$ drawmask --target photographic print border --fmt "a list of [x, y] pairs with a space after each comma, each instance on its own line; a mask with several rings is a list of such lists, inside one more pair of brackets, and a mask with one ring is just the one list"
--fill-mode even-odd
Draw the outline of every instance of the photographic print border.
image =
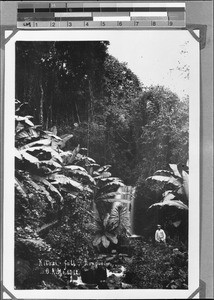
[[[196, 289], [199, 283], [199, 251], [198, 247], [199, 243], [199, 184], [194, 184], [199, 182], [199, 43], [186, 31], [173, 30], [169, 32], [152, 32], [145, 31], [136, 33], [137, 39], [145, 37], [157, 36], [162, 33], [169, 36], [176, 35], [181, 37], [188, 38], [191, 44], [189, 58], [190, 71], [192, 75], [189, 83], [190, 89], [190, 144], [189, 148], [190, 158], [190, 202], [189, 207], [190, 211], [189, 218], [189, 290], [164, 290], [158, 289], [159, 298], [172, 297], [175, 295], [180, 298], [185, 298]], [[15, 113], [13, 103], [9, 100], [15, 96], [15, 87], [13, 82], [15, 82], [15, 45], [17, 41], [45, 41], [49, 40], [66, 41], [73, 41], [110, 40], [112, 35], [121, 36], [122, 32], [110, 31], [96, 31], [86, 32], [72, 31], [72, 33], [65, 31], [44, 31], [40, 32], [36, 31], [18, 32], [7, 44], [5, 50], [5, 62], [6, 66], [5, 73], [5, 139], [4, 143], [6, 155], [8, 149], [12, 149], [14, 142], [10, 133], [14, 131], [13, 126], [13, 120]], [[29, 297], [35, 294], [37, 298], [44, 297], [41, 295], [46, 295], [51, 298], [55, 296], [65, 298], [70, 297], [71, 290], [13, 290], [14, 285], [11, 275], [14, 269], [14, 264], [9, 258], [13, 256], [14, 242], [12, 239], [4, 239], [5, 250], [4, 261], [8, 261], [4, 271], [5, 284], [10, 291], [19, 298], [27, 295]], [[96, 297], [101, 298], [105, 297], [110, 298], [117, 298], [130, 297], [139, 298], [143, 292], [145, 298], [155, 297], [157, 290], [150, 289], [140, 290], [130, 290], [128, 289], [125, 296], [123, 290], [112, 291], [107, 289], [104, 294], [101, 290], [96, 291], [88, 290], [72, 290], [72, 295], [76, 298], [92, 298]], [[9, 201], [5, 202], [4, 217], [5, 235], [13, 236], [13, 222], [7, 223], [8, 219], [14, 220], [14, 211], [9, 208], [13, 206], [14, 190], [9, 189], [5, 179], [4, 196]], [[14, 162], [8, 154], [4, 160], [7, 166], [5, 170], [5, 178], [10, 178], [13, 176]], [[124, 31], [123, 39], [129, 37], [131, 32]]]

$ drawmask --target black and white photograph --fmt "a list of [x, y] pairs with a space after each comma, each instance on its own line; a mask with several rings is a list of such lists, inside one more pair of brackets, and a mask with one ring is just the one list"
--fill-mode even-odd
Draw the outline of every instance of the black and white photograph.
[[128, 31], [71, 32], [34, 32], [33, 39], [30, 31], [18, 33], [6, 50], [6, 60], [11, 60], [13, 67], [7, 69], [6, 93], [8, 101], [6, 105], [6, 128], [9, 137], [5, 139], [7, 149], [15, 148], [15, 155], [8, 154], [7, 177], [11, 183], [15, 180], [15, 188], [8, 193], [7, 213], [14, 207], [13, 218], [8, 230], [14, 235], [14, 241], [5, 242], [13, 248], [5, 254], [14, 256], [14, 262], [8, 265], [5, 275], [12, 271], [13, 277], [13, 288], [15, 292], [41, 292], [64, 293], [73, 293], [74, 297], [98, 295], [114, 297], [123, 293], [123, 297], [141, 297], [151, 292], [186, 294], [198, 280], [199, 224], [198, 214], [199, 200], [198, 180], [199, 170], [199, 44], [188, 31]]

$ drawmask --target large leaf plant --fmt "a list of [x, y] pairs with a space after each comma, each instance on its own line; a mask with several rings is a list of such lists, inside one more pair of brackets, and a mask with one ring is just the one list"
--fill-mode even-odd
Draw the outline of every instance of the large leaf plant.
[[[57, 227], [61, 233], [59, 236], [63, 236], [64, 224], [68, 229], [65, 235], [69, 237], [68, 230], [73, 241], [74, 241], [78, 231], [78, 238], [84, 240], [84, 225], [89, 217], [87, 214], [89, 207], [88, 199], [92, 198], [93, 188], [96, 182], [86, 169], [78, 164], [83, 156], [79, 154], [80, 148], [78, 145], [73, 151], [63, 151], [64, 143], [73, 137], [71, 134], [58, 137], [54, 131], [45, 131], [40, 127], [33, 124], [31, 116], [20, 116], [21, 104], [17, 99], [16, 104], [15, 129], [15, 231], [16, 261], [26, 260], [26, 266], [30, 264], [35, 265], [36, 261], [43, 256], [47, 258], [51, 259], [51, 255], [60, 254], [61, 243], [54, 249], [55, 246], [53, 237], [55, 233], [53, 230], [51, 238], [48, 235], [50, 231]], [[31, 268], [25, 267], [25, 272], [19, 268], [20, 264], [17, 264], [16, 274], [18, 274], [16, 285], [22, 285], [24, 280], [29, 276], [28, 272]], [[72, 224], [78, 217], [80, 222], [76, 222], [77, 229], [75, 232], [71, 230]]]
[[152, 212], [156, 211], [156, 213], [160, 212], [164, 219], [169, 221], [173, 226], [177, 228], [183, 222], [187, 228], [188, 209], [189, 201], [189, 185], [188, 162], [187, 165], [175, 164], [169, 164], [170, 170], [159, 170], [155, 172], [153, 176], [148, 177], [146, 180], [152, 189], [153, 188], [158, 189], [162, 191], [162, 196], [159, 202], [154, 203], [148, 207], [148, 211]]
[[94, 233], [93, 245], [99, 248], [101, 245], [107, 248], [109, 247], [110, 243], [117, 244], [118, 242], [118, 237], [124, 234], [126, 234], [125, 235], [129, 233], [130, 227], [129, 217], [127, 213], [127, 209], [124, 205], [119, 202], [115, 202], [110, 212], [111, 213], [107, 213], [104, 215], [100, 214], [97, 210], [95, 210], [93, 218], [93, 222], [88, 226]]
[[117, 188], [124, 185], [119, 178], [112, 177], [108, 170], [110, 166], [101, 167], [91, 158], [84, 154], [86, 149], [81, 149], [79, 145], [74, 149], [69, 151], [63, 151], [66, 141], [73, 137], [71, 133], [61, 137], [57, 136], [56, 127], [50, 131], [44, 130], [39, 126], [34, 125], [31, 116], [24, 116], [20, 114], [22, 104], [16, 100], [15, 133], [15, 216], [16, 262], [25, 260], [26, 268], [20, 270], [18, 263], [16, 271], [18, 283], [23, 287], [23, 281], [28, 277], [29, 265], [35, 265], [39, 255], [51, 259], [51, 257], [68, 257], [74, 253], [78, 255], [83, 255], [84, 250], [90, 249], [91, 234], [95, 234], [97, 240], [97, 233], [92, 230], [88, 233], [87, 227], [93, 218], [99, 232], [98, 223], [102, 220], [103, 234], [101, 240], [106, 248], [110, 241], [117, 244], [117, 236], [128, 223], [123, 207], [112, 205]]

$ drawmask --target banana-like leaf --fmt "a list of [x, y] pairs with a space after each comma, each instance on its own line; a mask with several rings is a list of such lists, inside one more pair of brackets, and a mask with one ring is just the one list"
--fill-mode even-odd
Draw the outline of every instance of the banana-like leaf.
[[161, 207], [168, 206], [173, 206], [178, 208], [179, 209], [188, 210], [188, 208], [182, 201], [178, 200], [165, 200], [162, 202], [156, 203], [150, 206], [149, 209], [151, 209], [153, 207], [157, 206]]
[[107, 213], [103, 221], [104, 228], [105, 227], [107, 226], [110, 215], [111, 214]]
[[89, 149], [85, 148], [80, 148], [80, 151], [87, 151]]
[[51, 140], [46, 138], [47, 139], [40, 139], [40, 140], [29, 143], [21, 147], [20, 149], [28, 149], [28, 148], [36, 146], [36, 147], [39, 146], [50, 146], [51, 144]]
[[153, 174], [155, 175], [159, 175], [171, 177], [173, 175], [171, 171], [165, 170], [158, 170]]
[[31, 127], [35, 126], [34, 125], [29, 119], [29, 118], [26, 117], [25, 122], [24, 120], [25, 124], [26, 124]]
[[27, 193], [24, 188], [24, 187], [16, 177], [15, 179], [15, 187], [18, 192], [22, 197], [26, 199], [27, 197]]
[[[55, 201], [51, 196], [47, 189], [45, 188], [48, 187], [51, 191], [51, 185], [46, 180], [41, 177], [34, 175], [28, 178], [28, 183], [32, 186], [38, 191], [45, 196], [48, 201], [53, 204]], [[36, 181], [42, 183], [43, 183], [43, 185], [39, 184], [39, 186], [36, 182]]]
[[182, 185], [176, 189], [177, 194], [180, 195], [185, 195], [185, 193], [184, 186]]
[[55, 203], [55, 200], [51, 197], [49, 192], [48, 192], [44, 186], [40, 185], [40, 192], [44, 195], [45, 195], [46, 198], [51, 204]]
[[38, 126], [30, 127], [28, 129], [30, 136], [35, 138], [40, 137], [40, 131], [39, 133], [38, 128], [39, 124]]
[[34, 117], [30, 115], [26, 115], [25, 118], [29, 119], [33, 119]]
[[85, 160], [89, 163], [91, 163], [89, 164], [91, 167], [91, 164], [94, 164], [97, 162], [93, 159], [87, 156], [88, 157], [84, 157], [84, 161]]
[[147, 180], [153, 180], [161, 182], [164, 182], [168, 184], [172, 184], [176, 187], [179, 187], [182, 183], [182, 179], [180, 178], [176, 178], [173, 176], [167, 176], [157, 175], [153, 175], [155, 176], [151, 176], [146, 179]]
[[121, 194], [121, 193], [116, 192], [113, 192], [109, 193], [105, 193], [96, 198], [97, 201], [104, 200], [114, 199], [114, 197]]
[[94, 185], [96, 185], [96, 183], [94, 179], [87, 173], [79, 170], [75, 170], [77, 171], [72, 171], [72, 174], [70, 175], [82, 177], [83, 178], [89, 182]]
[[24, 116], [26, 117], [18, 116], [16, 114], [15, 119], [17, 122], [23, 122], [29, 126], [32, 126], [33, 128], [34, 125], [29, 119], [34, 117], [30, 116]]
[[58, 151], [59, 149], [59, 142], [57, 140], [53, 139], [52, 138], [51, 145], [52, 149], [55, 149], [53, 150]]
[[24, 129], [25, 127], [23, 123], [19, 122], [16, 124], [15, 133], [17, 133]]
[[102, 239], [102, 235], [98, 234], [99, 235], [96, 235], [93, 241], [93, 245], [96, 246], [97, 246], [101, 243]]
[[166, 201], [171, 200], [175, 198], [175, 195], [174, 195], [172, 190], [167, 190], [169, 191], [165, 191], [163, 194], [163, 200]]
[[78, 145], [72, 152], [70, 151], [62, 152], [61, 156], [63, 160], [64, 165], [71, 165], [74, 161], [78, 154], [80, 149], [80, 145]]
[[18, 125], [16, 127], [16, 140], [21, 139], [29, 138], [30, 136], [29, 132], [26, 130], [25, 130], [24, 126], [21, 125], [23, 124], [18, 123]]
[[95, 205], [94, 208], [94, 209], [92, 217], [94, 221], [98, 224], [99, 224], [99, 227], [102, 228], [103, 228], [103, 223], [101, 219], [98, 211]]
[[23, 116], [15, 115], [15, 120], [18, 121], [25, 121], [27, 119], [31, 119], [34, 117], [30, 115]]
[[34, 156], [30, 154], [24, 149], [25, 150], [20, 150], [20, 153], [25, 160], [33, 164], [36, 164], [38, 167], [39, 161], [35, 156]]
[[[103, 182], [110, 181], [118, 181], [122, 182], [120, 178], [116, 177], [105, 177], [103, 178], [99, 176], [98, 179], [99, 179]], [[95, 179], [97, 179], [96, 176]]]
[[37, 191], [41, 190], [40, 189], [40, 185], [38, 185], [35, 181], [30, 178], [32, 177], [28, 177], [27, 180], [28, 183]]
[[127, 211], [127, 207], [122, 205], [119, 202], [118, 204], [114, 204], [116, 205], [112, 208], [109, 220], [109, 225], [115, 230], [119, 231], [124, 228], [125, 229], [127, 230], [129, 227], [130, 226], [129, 221], [129, 217]]
[[87, 171], [83, 171], [78, 169], [74, 170], [74, 169], [72, 170], [66, 170], [70, 172], [67, 172], [67, 173], [72, 176], [72, 175], [76, 176], [80, 175], [81, 176], [86, 177], [95, 184], [95, 182], [93, 178], [89, 175], [88, 175]]
[[24, 130], [25, 128], [24, 124], [20, 122], [18, 122], [16, 126], [15, 131], [16, 134], [19, 133], [19, 132]]
[[42, 177], [34, 175], [34, 176], [31, 177], [36, 181], [40, 182], [46, 186], [51, 192], [57, 194], [59, 197], [61, 202], [63, 201], [63, 197], [62, 196], [56, 187], [49, 182], [49, 181]]
[[60, 155], [64, 165], [67, 166], [73, 163], [74, 159], [73, 154], [73, 152], [69, 151], [64, 151], [60, 153]]
[[61, 164], [60, 164], [57, 162], [51, 159], [52, 160], [45, 160], [39, 161], [39, 165], [42, 166], [47, 166], [52, 168], [50, 169], [56, 169], [57, 167], [60, 171], [62, 167]]
[[50, 131], [44, 131], [44, 135], [46, 138], [50, 138], [51, 136], [52, 140], [53, 140], [53, 139], [59, 142], [63, 141], [62, 140], [61, 138], [52, 132]]
[[100, 167], [100, 165], [96, 163], [92, 163], [91, 162], [90, 167], [96, 168]]
[[110, 172], [104, 172], [100, 174], [99, 172], [95, 172], [99, 175], [95, 177], [96, 180], [101, 179], [104, 181], [106, 179], [110, 178], [111, 174]]
[[67, 134], [62, 136], [61, 137], [62, 141], [60, 143], [60, 148], [63, 149], [68, 141], [73, 137], [73, 134]]
[[101, 231], [101, 229], [97, 223], [90, 223], [89, 225], [88, 223], [86, 227], [88, 227], [86, 228], [94, 232], [98, 232], [100, 229]]
[[65, 166], [64, 169], [68, 171], [69, 171], [70, 174], [73, 175], [81, 176], [86, 179], [93, 184], [96, 185], [96, 183], [92, 176], [90, 176], [86, 170], [82, 167], [74, 165], [70, 165], [72, 166]]
[[73, 171], [74, 170], [78, 170], [82, 171], [87, 172], [86, 169], [80, 166], [76, 165], [67, 165], [69, 166], [64, 166], [64, 169]]
[[57, 185], [59, 184], [62, 185], [68, 185], [73, 187], [81, 191], [83, 191], [83, 185], [78, 182], [72, 179], [60, 174], [53, 174], [49, 176], [48, 179], [55, 180], [51, 183]]
[[101, 167], [96, 171], [100, 173], [102, 172], [105, 172], [112, 166], [110, 165], [106, 165]]
[[181, 178], [181, 175], [176, 164], [169, 164], [170, 167], [173, 171], [174, 175]]
[[145, 180], [153, 180], [163, 182], [169, 182], [171, 176], [156, 175], [152, 176], [150, 176]]
[[189, 199], [189, 177], [188, 173], [187, 173], [183, 170], [182, 169], [183, 184], [183, 185], [187, 199]]
[[20, 152], [16, 147], [15, 150], [15, 157], [20, 160], [22, 160], [22, 156]]
[[93, 173], [92, 173], [94, 177], [96, 177], [100, 175], [97, 171], [93, 171]]
[[27, 139], [29, 140], [33, 138], [37, 138], [41, 135], [37, 132], [37, 130], [33, 129], [37, 126], [27, 128], [27, 129], [23, 126], [22, 128], [22, 125], [18, 124], [16, 128], [16, 137], [15, 135], [16, 140], [23, 139]]
[[124, 184], [120, 181], [113, 181], [111, 182], [107, 182], [109, 183], [105, 184], [104, 188], [103, 186], [102, 189], [109, 187], [116, 186], [124, 186]]
[[95, 192], [87, 186], [84, 186], [84, 191], [89, 193], [92, 194]]
[[27, 151], [32, 153], [35, 152], [40, 154], [44, 153], [44, 154], [48, 153], [53, 157], [51, 158], [57, 160], [61, 163], [63, 162], [61, 157], [60, 154], [51, 147], [49, 146], [37, 146], [35, 147], [31, 147], [27, 149]]
[[108, 239], [115, 244], [119, 243], [118, 242], [117, 236], [107, 232], [105, 232], [105, 234]]
[[54, 126], [51, 128], [51, 132], [55, 135], [57, 135], [57, 128], [58, 127]]
[[110, 242], [104, 234], [101, 238], [103, 246], [106, 248], [110, 245]]

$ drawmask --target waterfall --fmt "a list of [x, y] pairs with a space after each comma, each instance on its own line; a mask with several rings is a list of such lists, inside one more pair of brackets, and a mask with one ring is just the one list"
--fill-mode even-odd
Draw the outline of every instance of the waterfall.
[[124, 187], [119, 187], [117, 191], [117, 196], [116, 194], [115, 199], [118, 199], [118, 203], [119, 202], [125, 203], [123, 204], [127, 206], [127, 214], [129, 215], [131, 227], [130, 233], [133, 235], [134, 233], [134, 199], [135, 189], [137, 188], [130, 186], [122, 186]]

